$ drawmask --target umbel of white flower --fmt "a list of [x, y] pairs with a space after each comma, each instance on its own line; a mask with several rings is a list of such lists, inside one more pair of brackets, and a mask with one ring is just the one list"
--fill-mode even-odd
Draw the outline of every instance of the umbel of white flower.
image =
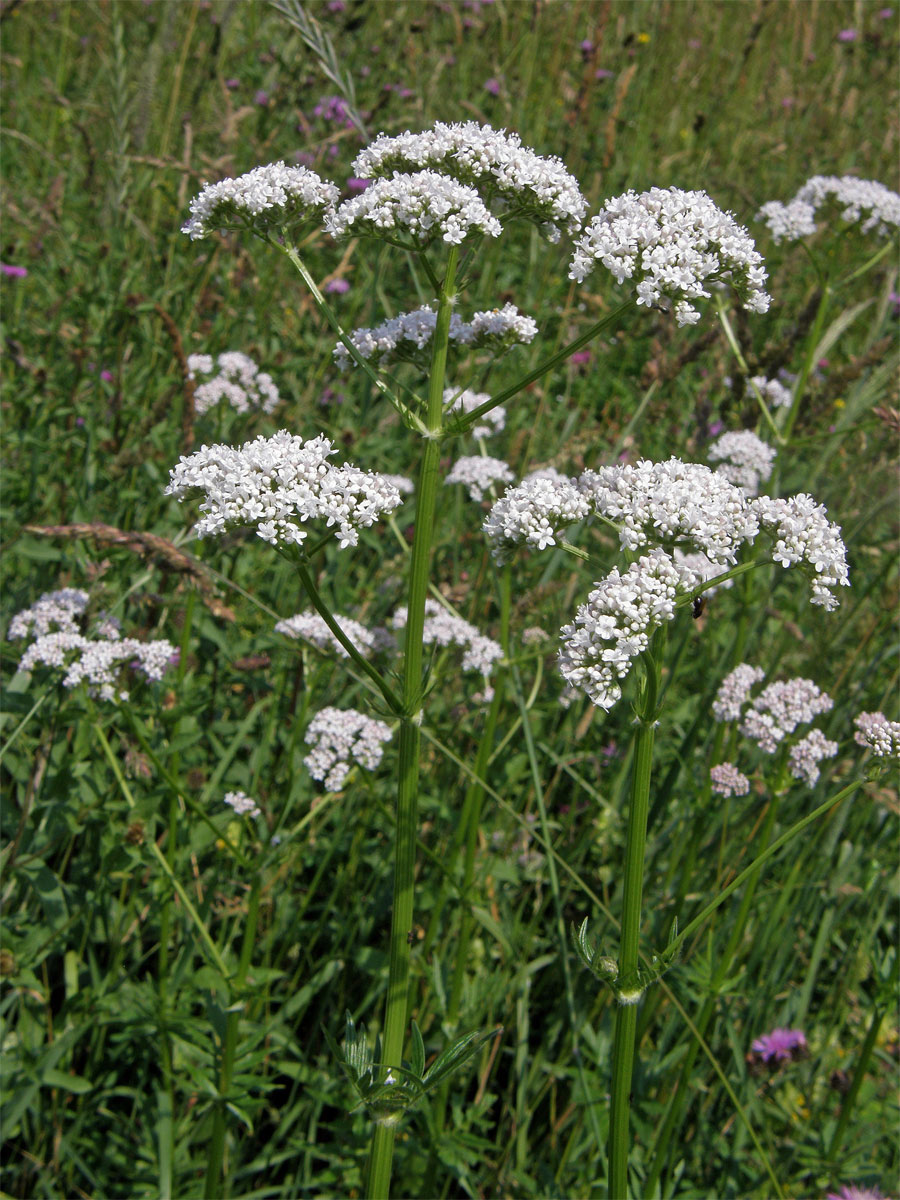
[[771, 299], [765, 291], [766, 274], [763, 261], [747, 231], [730, 214], [720, 210], [705, 192], [654, 188], [638, 195], [634, 190], [606, 202], [603, 211], [592, 219], [576, 246], [569, 273], [571, 279], [582, 281], [600, 261], [620, 283], [633, 279], [638, 305], [673, 308], [678, 325], [695, 324], [701, 316], [692, 301], [709, 297], [711, 284], [729, 283], [745, 310], [766, 313]]
[[338, 791], [343, 785], [354, 763], [374, 771], [383, 758], [384, 746], [391, 738], [391, 729], [387, 724], [354, 710], [343, 710], [327, 706], [314, 716], [303, 738], [312, 749], [303, 761], [313, 778], [323, 782], [329, 791]]
[[190, 205], [191, 217], [181, 230], [194, 240], [202, 238], [216, 231], [231, 229], [245, 229], [261, 235], [270, 229], [290, 231], [310, 219], [321, 220], [326, 211], [330, 211], [338, 200], [339, 192], [335, 185], [324, 181], [314, 172], [304, 167], [290, 167], [280, 162], [258, 167], [239, 177], [206, 185]]
[[208, 354], [193, 354], [188, 357], [187, 364], [191, 377], [204, 376], [209, 377], [197, 384], [194, 394], [194, 407], [196, 415], [202, 415], [223, 401], [241, 415], [257, 410], [270, 415], [278, 405], [279, 393], [270, 375], [260, 371], [256, 363], [246, 355], [236, 350], [220, 354], [215, 360]]
[[900, 227], [900, 196], [877, 181], [862, 180], [851, 176], [813, 176], [786, 205], [773, 200], [763, 205], [756, 218], [766, 223], [775, 242], [796, 240], [817, 233], [817, 210], [833, 205], [839, 210], [839, 219], [847, 225], [859, 225], [860, 232], [888, 236]]
[[416, 133], [406, 132], [396, 136], [381, 134], [357, 156], [352, 167], [356, 176], [369, 179], [390, 177], [393, 173], [426, 170], [450, 177], [474, 188], [489, 207], [495, 200], [500, 202], [499, 214], [504, 221], [521, 216], [536, 222], [552, 241], [557, 241], [562, 230], [574, 235], [584, 222], [587, 206], [578, 184], [558, 158], [541, 156], [521, 143], [518, 135], [471, 121], [453, 124], [439, 122], [431, 129]]
[[485, 493], [498, 483], [510, 483], [514, 478], [513, 472], [505, 462], [495, 457], [477, 455], [460, 457], [454, 464], [444, 480], [445, 485], [462, 484], [467, 488], [471, 500], [481, 503]]
[[653, 629], [675, 615], [676, 599], [698, 587], [698, 574], [691, 559], [676, 561], [675, 552], [701, 553], [720, 573], [737, 563], [739, 551], [765, 533], [773, 545], [772, 560], [785, 566], [800, 565], [810, 582], [812, 603], [832, 610], [839, 603], [832, 589], [849, 585], [845, 550], [838, 527], [828, 522], [825, 509], [804, 493], [788, 499], [748, 498], [741, 489], [707, 467], [674, 459], [661, 463], [644, 461], [585, 471], [577, 481], [548, 477], [519, 484], [494, 505], [483, 526], [496, 556], [504, 562], [517, 542], [540, 548], [553, 544], [570, 522], [592, 515], [617, 528], [623, 551], [644, 554], [623, 573], [615, 568], [578, 611], [574, 624], [565, 627], [560, 662], [564, 678], [606, 709], [621, 696], [620, 680], [627, 675], [632, 660], [647, 648]]
[[[360, 356], [380, 368], [399, 361], [410, 362], [424, 369], [430, 362], [432, 341], [437, 319], [437, 313], [427, 305], [416, 310], [393, 317], [372, 328], [359, 328], [350, 335], [350, 339]], [[451, 346], [475, 349], [488, 349], [497, 357], [517, 345], [530, 343], [538, 332], [537, 323], [531, 318], [520, 314], [515, 305], [508, 303], [502, 308], [475, 313], [471, 322], [465, 322], [454, 312], [450, 316], [449, 341]], [[343, 343], [338, 343], [333, 352], [336, 363], [344, 371], [357, 364]]]
[[205, 447], [181, 459], [172, 470], [166, 494], [181, 499], [196, 493], [204, 496], [199, 508], [205, 515], [193, 528], [198, 537], [219, 535], [234, 527], [254, 527], [259, 537], [272, 544], [301, 544], [308, 535], [307, 523], [317, 520], [332, 528], [341, 548], [358, 544], [358, 532], [398, 506], [401, 501], [399, 490], [383, 476], [347, 464], [339, 465], [328, 461], [335, 452], [331, 442], [321, 435], [308, 442], [283, 430], [268, 438], [261, 436], [236, 448], [221, 444]]

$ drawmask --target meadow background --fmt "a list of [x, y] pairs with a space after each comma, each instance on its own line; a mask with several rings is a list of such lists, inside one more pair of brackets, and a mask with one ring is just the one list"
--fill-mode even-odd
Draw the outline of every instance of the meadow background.
[[[336, 373], [330, 333], [285, 260], [246, 238], [191, 243], [179, 230], [202, 183], [280, 159], [305, 163], [342, 185], [362, 139], [328, 103], [340, 91], [290, 23], [264, 3], [3, 3], [2, 5], [3, 264], [4, 434], [2, 623], [55, 587], [82, 587], [131, 634], [179, 644], [179, 664], [117, 706], [65, 691], [50, 673], [17, 674], [22, 644], [3, 641], [2, 1194], [18, 1197], [201, 1196], [230, 995], [209, 954], [238, 962], [251, 894], [258, 904], [227, 1110], [229, 1196], [282, 1197], [360, 1195], [370, 1128], [322, 1035], [340, 1039], [346, 1010], [374, 1036], [382, 1020], [391, 888], [392, 772], [356, 772], [342, 793], [326, 795], [303, 765], [305, 725], [324, 704], [367, 706], [365, 690], [341, 662], [273, 633], [274, 621], [307, 607], [292, 570], [250, 535], [210, 545], [187, 540], [193, 513], [163, 495], [170, 468], [192, 445], [288, 429], [309, 438], [322, 431], [363, 468], [413, 474], [412, 443], [363, 375]], [[816, 303], [817, 264], [848, 274], [879, 248], [862, 237], [775, 246], [754, 215], [766, 200], [788, 200], [811, 174], [851, 174], [898, 189], [898, 13], [876, 3], [345, 2], [306, 6], [330, 37], [371, 136], [469, 118], [518, 131], [526, 145], [563, 159], [593, 206], [632, 187], [702, 188], [752, 230], [770, 270], [771, 312], [737, 323], [750, 369], [798, 371]], [[431, 1057], [454, 1029], [504, 1028], [448, 1091], [411, 1111], [396, 1141], [395, 1196], [603, 1196], [612, 997], [576, 962], [568, 928], [589, 915], [595, 936], [614, 941], [632, 715], [626, 700], [606, 715], [580, 698], [566, 708], [555, 664], [557, 632], [595, 581], [559, 552], [517, 560], [512, 609], [513, 668], [506, 672], [472, 877], [466, 881], [457, 838], [459, 812], [484, 729], [484, 711], [453, 655], [437, 656], [426, 732], [413, 957], [415, 1014]], [[725, 979], [715, 972], [736, 910], [727, 904], [642, 1004], [634, 1106], [636, 1196], [684, 1062], [686, 1104], [666, 1154], [660, 1195], [683, 1197], [771, 1197], [815, 1198], [852, 1182], [897, 1195], [896, 786], [882, 776], [769, 863]], [[808, 676], [836, 700], [821, 728], [842, 746], [814, 788], [796, 787], [781, 804], [784, 829], [861, 770], [851, 717], [865, 709], [897, 717], [897, 258], [891, 254], [835, 297], [792, 447], [778, 464], [781, 495], [808, 489], [844, 529], [853, 583], [835, 615], [810, 608], [801, 588], [773, 571], [713, 598], [701, 620], [677, 625], [658, 744], [648, 848], [646, 945], [663, 945], [675, 903], [691, 915], [746, 861], [766, 800], [765, 763], [758, 760], [751, 802], [708, 797], [712, 695], [740, 653], [775, 677]], [[521, 475], [546, 464], [570, 473], [626, 456], [701, 460], [714, 430], [756, 427], [757, 414], [712, 311], [694, 330], [639, 309], [618, 330], [517, 398], [490, 449]], [[539, 341], [490, 377], [497, 388], [620, 302], [611, 277], [567, 281], [568, 253], [524, 231], [484, 254], [466, 300], [473, 310], [513, 301], [541, 326]], [[391, 248], [313, 236], [303, 251], [320, 282], [347, 281], [331, 298], [348, 329], [426, 302], [429, 285]], [[432, 579], [465, 618], [495, 637], [499, 611], [480, 507], [453, 487], [442, 504]], [[352, 556], [325, 549], [319, 578], [337, 611], [380, 625], [400, 602], [410, 520], [369, 529]], [[274, 377], [282, 399], [274, 417], [210, 414], [192, 426], [182, 370], [185, 354], [242, 350]], [[809, 1054], [773, 1068], [753, 1061], [751, 1041], [776, 1026], [804, 1029]], [[458, 997], [450, 1004], [461, 915], [475, 919]], [[240, 822], [221, 799], [238, 788], [258, 799], [264, 819]], [[714, 1014], [695, 1058], [690, 1025], [711, 998]]]

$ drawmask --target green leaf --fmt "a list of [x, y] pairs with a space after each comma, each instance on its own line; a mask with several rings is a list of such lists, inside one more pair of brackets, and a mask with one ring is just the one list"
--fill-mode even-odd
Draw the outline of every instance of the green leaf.
[[419, 1079], [423, 1078], [425, 1066], [425, 1053], [424, 1044], [420, 1030], [414, 1019], [411, 1026], [412, 1039], [411, 1058], [411, 1068], [414, 1075]]

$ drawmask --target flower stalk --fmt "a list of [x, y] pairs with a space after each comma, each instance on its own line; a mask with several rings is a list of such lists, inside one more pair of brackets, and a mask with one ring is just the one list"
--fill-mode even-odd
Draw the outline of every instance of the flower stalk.
[[620, 1003], [616, 1011], [613, 1051], [609, 1145], [610, 1196], [622, 1200], [628, 1196], [627, 1181], [631, 1081], [633, 1070], [637, 1021], [639, 948], [644, 862], [655, 728], [657, 716], [665, 626], [655, 632], [649, 649], [641, 655], [644, 672], [641, 693], [635, 709], [637, 725], [625, 854], [625, 871], [617, 982]]

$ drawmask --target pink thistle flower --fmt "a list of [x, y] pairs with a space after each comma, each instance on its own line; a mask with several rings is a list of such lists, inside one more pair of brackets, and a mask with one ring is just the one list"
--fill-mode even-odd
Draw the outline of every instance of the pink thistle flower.
[[763, 1062], [776, 1061], [785, 1061], [799, 1056], [799, 1053], [806, 1049], [806, 1039], [804, 1033], [798, 1030], [775, 1028], [770, 1033], [761, 1036], [753, 1041], [751, 1048], [754, 1053], [758, 1055]]
[[10, 264], [0, 263], [0, 274], [9, 277], [22, 278], [28, 276], [28, 270], [24, 267]]
[[857, 40], [858, 34], [856, 30], [852, 28], [847, 28], [840, 31], [837, 35], [837, 41], [844, 43], [851, 43]]

